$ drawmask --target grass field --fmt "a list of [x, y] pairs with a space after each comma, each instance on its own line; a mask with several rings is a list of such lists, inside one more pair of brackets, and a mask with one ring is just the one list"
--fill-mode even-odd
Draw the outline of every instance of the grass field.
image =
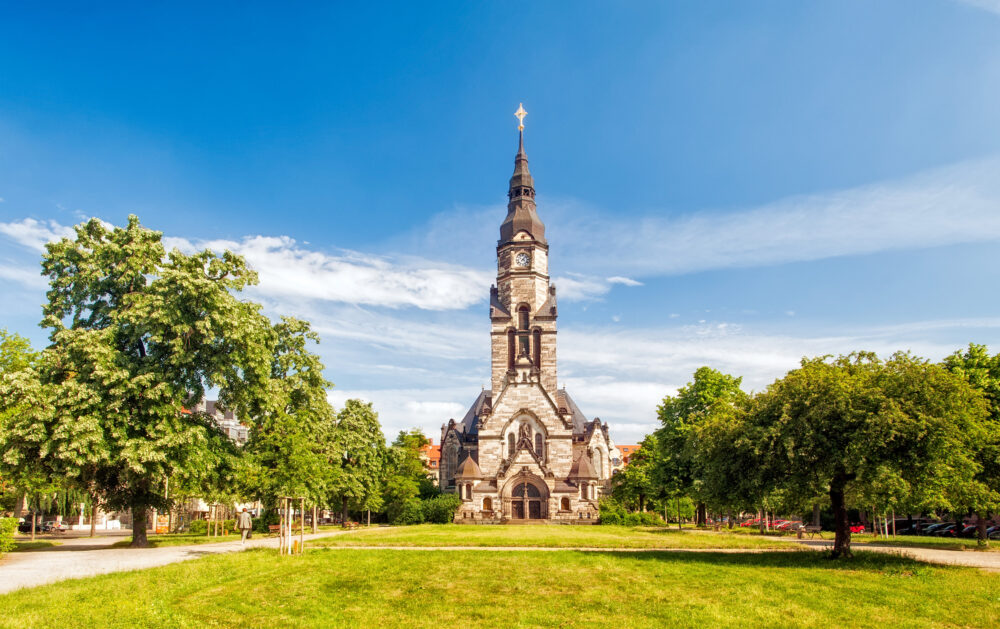
[[877, 626], [908, 627], [1000, 627], [1000, 576], [971, 569], [935, 567], [892, 556], [861, 553], [851, 562], [830, 561], [817, 552], [746, 554], [690, 553], [478, 552], [474, 550], [431, 552], [323, 548], [310, 550], [303, 556], [280, 559], [272, 549], [219, 555], [153, 569], [64, 582], [0, 596], [0, 627], [59, 626], [86, 627], [125, 626], [191, 627], [214, 626], [265, 627], [366, 626], [405, 627], [478, 626], [533, 627], [574, 626], [619, 627]]
[[643, 548], [678, 548], [701, 549], [713, 548], [792, 549], [794, 545], [773, 538], [691, 531], [679, 531], [675, 528], [641, 528], [610, 526], [555, 525], [543, 526], [478, 525], [472, 526], [438, 525], [419, 525], [415, 526], [368, 529], [353, 534], [338, 536], [311, 542], [311, 546], [458, 546], [481, 547], [488, 546], [549, 547]]
[[[216, 536], [209, 536], [203, 533], [198, 534], [188, 533], [171, 533], [167, 534], [151, 534], [147, 536], [149, 547], [159, 547], [223, 542], [240, 540], [240, 535], [232, 533]], [[343, 529], [338, 526], [326, 525], [317, 527], [319, 532], [339, 531]], [[113, 544], [115, 548], [127, 547], [131, 544], [132, 538], [128, 537]], [[253, 532], [254, 537], [267, 537], [268, 533]], [[311, 535], [311, 529], [307, 526], [306, 533]], [[296, 528], [296, 535], [299, 535]]]

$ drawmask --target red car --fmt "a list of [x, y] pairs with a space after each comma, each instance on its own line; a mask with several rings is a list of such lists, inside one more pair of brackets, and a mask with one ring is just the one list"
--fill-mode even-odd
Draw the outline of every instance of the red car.
[[853, 533], [864, 533], [865, 529], [864, 525], [858, 524], [856, 525], [851, 525], [850, 528], [850, 532]]

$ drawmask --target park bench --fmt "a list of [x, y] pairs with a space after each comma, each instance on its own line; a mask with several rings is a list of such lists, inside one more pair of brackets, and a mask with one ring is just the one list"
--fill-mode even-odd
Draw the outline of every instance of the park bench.
[[281, 526], [277, 524], [273, 524], [268, 526], [269, 535], [270, 534], [276, 534], [280, 533]]
[[822, 530], [821, 526], [808, 525], [800, 528], [799, 530], [800, 534], [800, 538], [804, 534], [809, 534], [811, 540], [814, 535], [818, 535], [822, 540]]

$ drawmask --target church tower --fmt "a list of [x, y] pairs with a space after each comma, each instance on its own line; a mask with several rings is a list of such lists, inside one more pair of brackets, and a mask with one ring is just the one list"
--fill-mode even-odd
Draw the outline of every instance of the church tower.
[[509, 181], [507, 215], [500, 227], [500, 237], [497, 247], [497, 282], [491, 289], [492, 353], [492, 390], [500, 391], [506, 382], [538, 382], [554, 397], [557, 387], [556, 354], [556, 292], [548, 274], [548, 244], [545, 238], [545, 228], [536, 211], [534, 183], [524, 149], [523, 123], [519, 127], [519, 141], [513, 173]]
[[442, 426], [439, 484], [443, 490], [457, 493], [463, 501], [456, 514], [456, 522], [500, 522], [538, 520], [594, 523], [598, 515], [598, 500], [612, 474], [611, 461], [620, 456], [604, 425], [597, 417], [589, 421], [565, 389], [558, 388], [556, 357], [556, 288], [550, 282], [545, 226], [536, 212], [534, 184], [524, 147], [524, 107], [518, 107], [519, 136], [513, 174], [509, 180], [507, 214], [502, 221], [497, 246], [497, 280], [490, 293], [491, 387], [481, 392], [460, 422], [452, 419]]

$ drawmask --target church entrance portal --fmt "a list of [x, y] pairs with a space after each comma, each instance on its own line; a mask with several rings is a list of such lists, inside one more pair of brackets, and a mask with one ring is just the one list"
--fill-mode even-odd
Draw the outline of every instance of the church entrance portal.
[[511, 495], [511, 517], [514, 519], [542, 519], [542, 498], [541, 493], [537, 487], [530, 483], [524, 482], [516, 485]]

